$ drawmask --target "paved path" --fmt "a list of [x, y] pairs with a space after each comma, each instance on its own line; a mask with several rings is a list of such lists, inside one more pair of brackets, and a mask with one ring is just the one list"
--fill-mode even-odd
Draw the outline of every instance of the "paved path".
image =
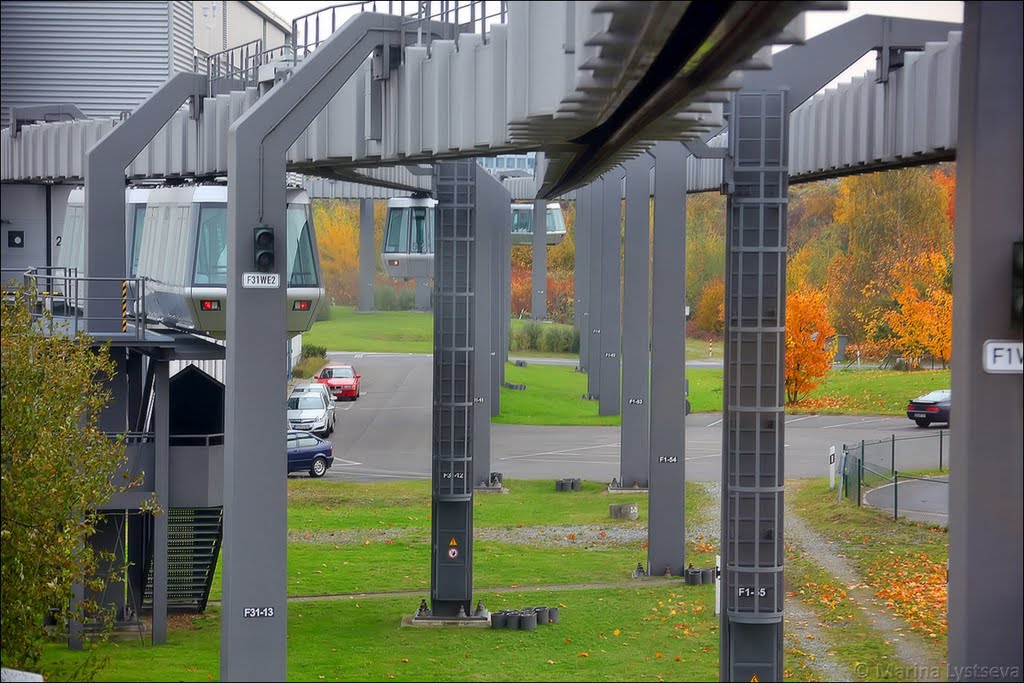
[[898, 491], [894, 501], [894, 491], [897, 487], [891, 483], [867, 491], [864, 495], [864, 504], [891, 512], [896, 503], [899, 516], [925, 523], [948, 526], [948, 509], [949, 481], [948, 476], [927, 478], [901, 479], [898, 486]]

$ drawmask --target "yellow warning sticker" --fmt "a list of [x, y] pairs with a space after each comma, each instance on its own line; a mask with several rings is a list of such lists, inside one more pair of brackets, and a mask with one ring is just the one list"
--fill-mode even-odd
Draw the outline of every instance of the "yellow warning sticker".
[[755, 674], [754, 674], [751, 679], [751, 683], [759, 683], [759, 679], [757, 675]]
[[452, 537], [448, 545], [453, 547], [458, 546], [458, 543], [455, 537]]

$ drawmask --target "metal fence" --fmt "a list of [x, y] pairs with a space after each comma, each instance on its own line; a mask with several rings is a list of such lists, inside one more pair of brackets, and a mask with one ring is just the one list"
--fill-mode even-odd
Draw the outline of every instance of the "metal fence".
[[[944, 522], [947, 514], [937, 508], [929, 509], [919, 503], [944, 495], [948, 496], [948, 476], [922, 476], [910, 473], [937, 468], [941, 473], [949, 467], [949, 438], [946, 429], [926, 434], [904, 437], [893, 435], [888, 439], [844, 444], [841, 451], [838, 470], [839, 474], [838, 500], [845, 498], [855, 501], [859, 507], [865, 504], [885, 508], [891, 507], [894, 519], [898, 519], [901, 514], [900, 486], [909, 482], [921, 482], [914, 485], [916, 505], [906, 500], [906, 493], [902, 502], [902, 514], [917, 521]], [[926, 489], [935, 486], [946, 490], [931, 496]], [[907, 462], [913, 454], [913, 463]]]

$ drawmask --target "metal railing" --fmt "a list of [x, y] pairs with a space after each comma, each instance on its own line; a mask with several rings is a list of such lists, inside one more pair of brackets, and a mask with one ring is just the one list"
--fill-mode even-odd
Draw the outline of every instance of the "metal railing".
[[[869, 441], [843, 445], [840, 457], [838, 499], [853, 499], [858, 507], [863, 506], [870, 492], [885, 488], [890, 490], [891, 494], [876, 495], [874, 503], [892, 507], [893, 519], [898, 519], [901, 513], [900, 502], [900, 484], [918, 480], [927, 484], [948, 487], [948, 476], [919, 476], [908, 472], [931, 469], [921, 465], [922, 458], [934, 457], [934, 462], [940, 472], [948, 468], [949, 456], [946, 429], [936, 432], [914, 436], [898, 437], [894, 434], [888, 439]], [[940, 521], [947, 515], [937, 511], [910, 509], [904, 504], [904, 516], [910, 515], [919, 521]], [[917, 464], [912, 465], [906, 462], [912, 449]], [[897, 467], [902, 464], [904, 472]]]
[[[90, 333], [89, 323], [107, 322], [116, 323], [110, 327], [139, 340], [145, 338], [147, 328], [145, 299], [146, 295], [145, 277], [122, 278], [79, 275], [77, 268], [51, 266], [20, 269], [2, 268], [3, 295], [6, 300], [21, 292], [27, 297], [26, 304], [32, 308], [33, 316], [49, 335], [60, 334], [75, 335], [80, 332]], [[89, 305], [101, 302], [120, 302], [120, 316], [99, 316], [89, 312]], [[99, 296], [90, 291], [90, 284], [120, 283], [119, 296]]]
[[[448, 25], [440, 38], [452, 40], [458, 45], [460, 33], [480, 33], [486, 43], [489, 27], [495, 23], [505, 23], [507, 19], [507, 4], [505, 0], [443, 0], [412, 2], [399, 1], [377, 2], [358, 1], [342, 3], [298, 17], [292, 23], [292, 50], [294, 63], [300, 62], [326, 40], [356, 12], [380, 12], [403, 17], [401, 43], [403, 55], [399, 58], [404, 60], [404, 48], [408, 45], [424, 45], [429, 49], [434, 36], [430, 26], [431, 21]], [[406, 35], [415, 33], [415, 42], [407, 42]]]

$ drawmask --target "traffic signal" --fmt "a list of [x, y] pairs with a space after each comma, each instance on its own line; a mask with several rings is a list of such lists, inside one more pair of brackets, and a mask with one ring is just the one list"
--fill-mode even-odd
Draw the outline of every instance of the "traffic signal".
[[274, 241], [275, 237], [273, 228], [265, 225], [258, 225], [254, 230], [254, 267], [257, 272], [269, 273], [274, 271], [275, 263]]
[[1012, 260], [1011, 325], [1018, 330], [1024, 329], [1024, 242], [1018, 241], [1013, 244]]

